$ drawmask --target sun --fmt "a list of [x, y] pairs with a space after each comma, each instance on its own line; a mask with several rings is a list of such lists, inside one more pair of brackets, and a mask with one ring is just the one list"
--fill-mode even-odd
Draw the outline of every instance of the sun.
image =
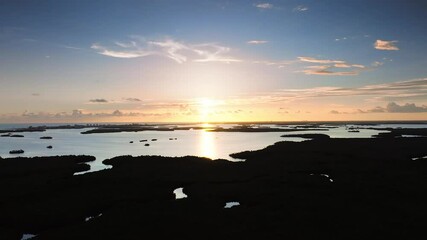
[[221, 104], [221, 101], [213, 99], [207, 98], [203, 98], [197, 100], [198, 109], [200, 114], [200, 121], [206, 123], [210, 122], [209, 121], [209, 117], [215, 110], [217, 106]]
[[207, 108], [213, 107], [217, 105], [218, 105], [218, 101], [216, 100], [211, 99], [207, 98], [203, 98], [199, 100], [199, 103], [202, 107]]

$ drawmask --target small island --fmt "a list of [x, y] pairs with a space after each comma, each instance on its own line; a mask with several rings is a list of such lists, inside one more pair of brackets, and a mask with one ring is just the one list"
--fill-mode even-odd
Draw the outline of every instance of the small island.
[[11, 154], [20, 154], [24, 153], [24, 150], [20, 149], [18, 150], [12, 150], [8, 152]]

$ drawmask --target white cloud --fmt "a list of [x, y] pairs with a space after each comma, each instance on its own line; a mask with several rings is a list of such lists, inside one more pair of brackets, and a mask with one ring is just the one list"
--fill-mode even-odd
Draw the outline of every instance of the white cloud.
[[155, 54], [152, 52], [148, 52], [140, 50], [128, 51], [119, 51], [111, 50], [107, 49], [107, 48], [95, 43], [96, 44], [92, 44], [91, 48], [98, 51], [99, 54], [112, 57], [121, 58], [134, 58], [148, 56]]
[[95, 50], [100, 54], [111, 57], [122, 58], [135, 58], [156, 55], [163, 56], [171, 59], [178, 63], [182, 63], [190, 61], [199, 62], [239, 62], [242, 60], [226, 55], [232, 49], [213, 43], [193, 44], [189, 44], [169, 39], [153, 41], [148, 41], [144, 38], [133, 36], [134, 41], [126, 42], [114, 42], [115, 46], [113, 47], [106, 47], [96, 43], [95, 43], [90, 47]]
[[375, 61], [371, 64], [373, 67], [378, 67], [383, 65], [384, 63], [383, 62]]
[[300, 5], [296, 7], [292, 10], [295, 12], [303, 12], [308, 10], [308, 7], [307, 7], [303, 5]]
[[262, 9], [271, 9], [273, 8], [273, 4], [267, 3], [257, 3], [259, 4], [255, 4], [255, 7]]
[[198, 45], [193, 45], [191, 48], [192, 51], [198, 54], [198, 55], [203, 58], [199, 58], [192, 61], [197, 62], [224, 62], [228, 63], [233, 62], [241, 62], [242, 60], [225, 55], [225, 54], [230, 52], [231, 50], [230, 48], [221, 46], [214, 44], [200, 44]]
[[165, 56], [170, 58], [174, 60], [179, 63], [182, 63], [187, 61], [187, 57], [182, 54], [178, 53], [179, 52], [183, 50], [187, 50], [190, 48], [183, 44], [170, 39], [168, 39], [164, 41], [152, 41], [148, 42], [149, 45], [156, 46], [160, 47], [161, 50]]
[[340, 41], [347, 40], [347, 37], [344, 37], [340, 38], [335, 38], [335, 41]]
[[134, 41], [130, 41], [129, 43], [125, 43], [116, 41], [115, 43], [114, 41], [115, 44], [121, 47], [126, 48], [137, 47], [136, 42]]
[[268, 41], [264, 40], [251, 40], [246, 43], [251, 44], [255, 44], [255, 45], [268, 43]]
[[327, 64], [335, 63], [336, 64], [344, 64], [345, 62], [346, 61], [339, 60], [335, 60], [319, 59], [311, 57], [298, 57], [299, 61], [304, 62], [314, 63]]
[[64, 45], [62, 46], [65, 48], [75, 50], [82, 50], [82, 48], [72, 46]]
[[289, 65], [293, 63], [295, 63], [295, 61], [283, 60], [279, 61], [253, 61], [254, 64], [261, 64], [269, 66], [277, 66], [279, 68], [283, 68], [287, 65]]
[[376, 42], [374, 44], [375, 49], [382, 50], [399, 50], [399, 49], [395, 44], [399, 41], [394, 40], [392, 41], [380, 40], [376, 40]]
[[350, 66], [354, 67], [359, 68], [367, 68], [363, 65], [359, 64], [353, 64]]

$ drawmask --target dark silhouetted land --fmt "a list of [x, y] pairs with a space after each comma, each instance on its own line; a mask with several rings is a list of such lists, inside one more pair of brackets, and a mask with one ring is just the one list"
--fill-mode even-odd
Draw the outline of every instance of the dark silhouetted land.
[[[231, 154], [235, 158], [245, 159], [245, 162], [233, 162], [195, 157], [177, 157], [143, 156], [139, 157], [123, 156], [105, 160], [105, 164], [112, 165], [113, 169], [73, 176], [74, 172], [85, 170], [89, 167], [84, 163], [94, 159], [86, 156], [0, 159], [0, 239], [20, 239], [23, 233], [37, 234], [39, 239], [170, 239], [174, 238], [193, 239], [386, 239], [413, 239], [425, 233], [427, 206], [427, 160], [421, 158], [427, 155], [427, 137], [402, 138], [390, 136], [368, 139], [332, 139], [327, 137], [305, 135], [315, 139], [302, 142], [280, 142], [261, 150]], [[173, 191], [181, 186], [188, 198], [176, 200]], [[239, 202], [240, 206], [224, 209], [225, 202]]]

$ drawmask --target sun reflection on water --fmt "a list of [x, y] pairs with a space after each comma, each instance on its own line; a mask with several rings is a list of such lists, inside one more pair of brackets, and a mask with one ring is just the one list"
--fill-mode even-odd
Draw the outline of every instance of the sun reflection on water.
[[217, 158], [216, 147], [215, 136], [215, 132], [210, 132], [205, 130], [201, 130], [200, 132], [199, 145], [199, 155], [205, 157], [207, 157], [213, 159]]

